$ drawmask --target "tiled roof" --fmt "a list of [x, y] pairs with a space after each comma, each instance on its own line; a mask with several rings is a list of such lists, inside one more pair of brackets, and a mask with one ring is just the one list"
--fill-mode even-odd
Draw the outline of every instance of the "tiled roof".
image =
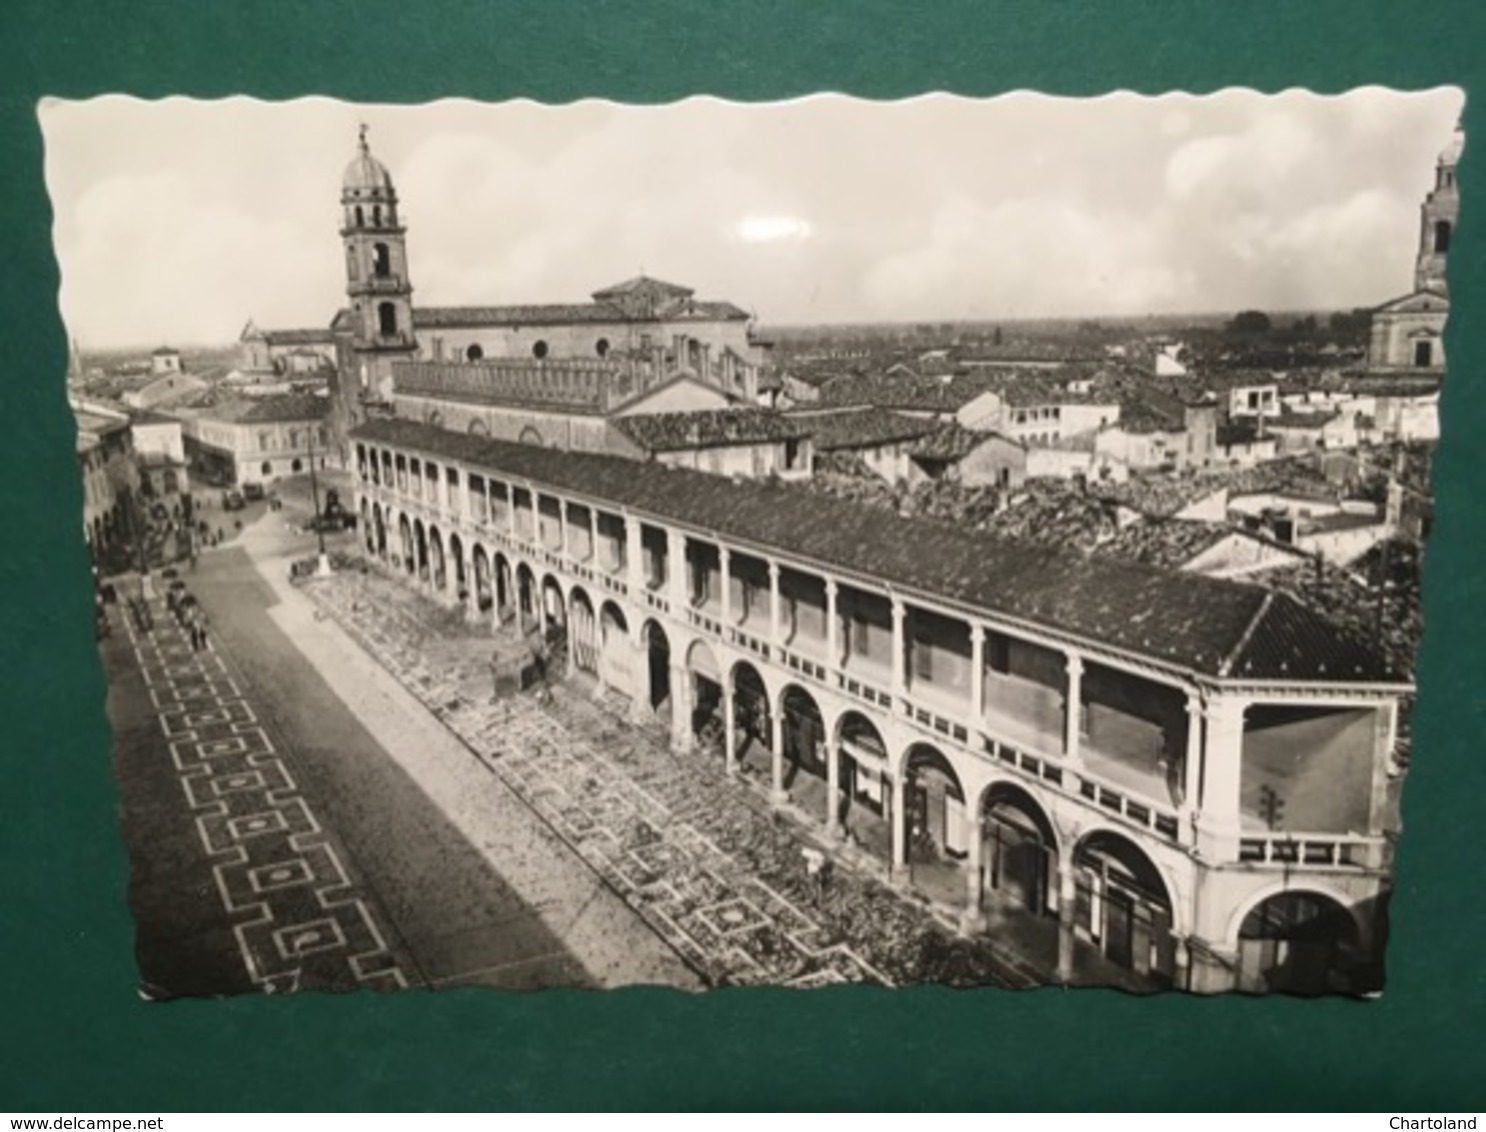
[[815, 451], [825, 452], [849, 449], [864, 449], [919, 438], [934, 429], [932, 422], [874, 407], [866, 407], [834, 411], [794, 413], [789, 416], [812, 434]]
[[995, 432], [967, 429], [955, 423], [949, 423], [935, 429], [921, 438], [911, 451], [913, 457], [930, 461], [955, 463], [991, 439], [1000, 437], [1005, 443], [1020, 447], [1025, 447]]
[[810, 430], [774, 411], [761, 408], [726, 409], [652, 414], [631, 414], [612, 418], [612, 425], [649, 452], [661, 452], [778, 442], [808, 436]]
[[773, 550], [923, 595], [1033, 623], [1200, 673], [1297, 680], [1375, 682], [1395, 679], [1370, 647], [1351, 639], [1318, 617], [1293, 607], [1293, 599], [1241, 583], [1167, 571], [989, 536], [950, 524], [902, 518], [875, 507], [831, 499], [800, 485], [729, 478], [615, 457], [519, 445], [404, 421], [373, 421], [354, 430], [355, 438], [436, 454], [559, 490], [574, 491], [619, 507], [709, 532], [764, 550]]
[[291, 422], [322, 419], [330, 412], [329, 398], [308, 394], [287, 393], [260, 397], [248, 397], [227, 401], [205, 411], [199, 415], [210, 419], [243, 423], [262, 423]]
[[1119, 427], [1130, 433], [1143, 434], [1159, 432], [1177, 432], [1185, 429], [1185, 418], [1180, 404], [1154, 390], [1147, 390], [1137, 395], [1126, 397], [1121, 404]]
[[1125, 482], [1093, 484], [1090, 489], [1105, 498], [1150, 516], [1161, 518], [1170, 517], [1192, 504], [1216, 494], [1225, 487], [1221, 477], [1194, 476], [1190, 477], [1158, 476], [1131, 477]]
[[1178, 569], [1199, 555], [1231, 536], [1243, 533], [1224, 524], [1172, 519], [1153, 522], [1133, 523], [1098, 545], [1096, 553], [1169, 569]]

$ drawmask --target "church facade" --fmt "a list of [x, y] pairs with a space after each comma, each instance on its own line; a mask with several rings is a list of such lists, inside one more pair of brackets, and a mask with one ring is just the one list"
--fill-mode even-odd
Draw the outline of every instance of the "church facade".
[[1413, 290], [1380, 306], [1373, 313], [1367, 359], [1368, 371], [1396, 373], [1406, 371], [1442, 376], [1445, 366], [1443, 335], [1450, 308], [1446, 268], [1448, 256], [1459, 213], [1457, 167], [1465, 142], [1459, 126], [1437, 163], [1435, 184], [1421, 206], [1420, 234], [1415, 269]]

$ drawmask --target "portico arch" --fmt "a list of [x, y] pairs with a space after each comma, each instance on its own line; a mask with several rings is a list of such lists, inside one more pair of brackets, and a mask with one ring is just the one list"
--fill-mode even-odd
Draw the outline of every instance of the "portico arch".
[[513, 582], [510, 562], [504, 553], [497, 551], [493, 563], [493, 581], [495, 605], [498, 620], [503, 624], [514, 615], [514, 599]]
[[387, 535], [383, 512], [380, 503], [373, 504], [372, 513], [375, 530], [375, 543], [374, 550], [378, 558], [385, 561], [387, 554]]
[[[808, 791], [812, 784], [801, 777], [823, 784], [827, 776], [825, 753], [826, 727], [823, 714], [814, 696], [799, 685], [789, 683], [780, 694], [778, 724], [775, 729], [779, 738], [784, 765], [783, 789], [793, 794], [797, 785]], [[824, 809], [822, 797], [820, 809]]]
[[670, 672], [671, 663], [670, 658], [671, 651], [669, 639], [660, 624], [653, 619], [647, 621], [642, 628], [642, 642], [647, 658], [647, 704], [651, 710], [659, 714], [671, 699]]
[[1251, 902], [1238, 920], [1235, 940], [1238, 956], [1237, 989], [1259, 993], [1281, 992], [1305, 995], [1359, 993], [1367, 988], [1361, 985], [1363, 927], [1346, 901], [1315, 886], [1274, 891]]
[[1130, 839], [1111, 830], [1100, 829], [1087, 834], [1074, 846], [1072, 861], [1075, 877], [1074, 930], [1087, 942], [1092, 943], [1114, 966], [1159, 979], [1170, 979], [1176, 966], [1172, 929], [1172, 902], [1166, 882], [1151, 858]]
[[428, 546], [426, 532], [421, 519], [415, 519], [412, 523], [414, 555], [414, 572], [417, 578], [422, 581], [427, 581], [429, 576]]
[[771, 774], [773, 725], [770, 693], [758, 669], [748, 661], [741, 660], [733, 665], [731, 672], [735, 735], [735, 756], [739, 767], [765, 778]]
[[962, 903], [966, 894], [960, 866], [968, 852], [965, 794], [959, 775], [946, 755], [935, 745], [918, 741], [907, 749], [902, 764], [903, 786], [903, 813], [894, 818], [904, 823], [905, 863], [910, 867], [915, 885], [946, 903]]
[[406, 514], [400, 514], [398, 524], [402, 555], [400, 564], [409, 575], [414, 574], [416, 567], [414, 543], [412, 525]]
[[538, 620], [538, 602], [539, 598], [535, 576], [530, 567], [524, 562], [517, 565], [515, 573], [516, 583], [516, 605], [518, 620], [524, 632], [528, 623]]
[[571, 643], [571, 653], [575, 668], [594, 676], [598, 673], [600, 644], [596, 617], [591, 599], [582, 587], [574, 586], [568, 599], [568, 631]]
[[623, 611], [612, 601], [605, 601], [600, 609], [598, 621], [599, 647], [599, 661], [598, 674], [605, 684], [633, 698], [639, 694], [633, 662], [634, 654], [630, 641], [627, 619]]
[[704, 746], [721, 756], [723, 752], [724, 732], [722, 716], [723, 676], [716, 654], [705, 641], [699, 639], [692, 642], [687, 651], [686, 660], [686, 677], [690, 682], [689, 695], [683, 698], [689, 703], [691, 711], [691, 733], [703, 741]]
[[451, 532], [449, 536], [449, 556], [454, 565], [454, 582], [457, 596], [462, 604], [468, 601], [469, 580], [467, 576], [463, 543], [460, 535], [456, 532]]
[[447, 588], [447, 574], [443, 540], [437, 526], [430, 525], [428, 531], [428, 551], [432, 584], [438, 593], [443, 594]]
[[990, 784], [982, 793], [980, 806], [983, 847], [984, 884], [987, 890], [1037, 915], [1052, 911], [1055, 902], [1058, 852], [1056, 831], [1045, 810], [1027, 790], [1014, 783], [1002, 781]]
[[483, 544], [475, 543], [472, 554], [476, 608], [481, 615], [488, 614], [493, 604], [489, 559]]

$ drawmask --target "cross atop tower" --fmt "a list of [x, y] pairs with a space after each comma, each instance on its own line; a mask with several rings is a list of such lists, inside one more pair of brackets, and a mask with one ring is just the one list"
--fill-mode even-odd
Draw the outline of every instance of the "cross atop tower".
[[364, 153], [370, 152], [367, 140], [367, 134], [369, 130], [369, 126], [365, 123], [361, 123], [358, 132], [358, 142], [360, 150]]

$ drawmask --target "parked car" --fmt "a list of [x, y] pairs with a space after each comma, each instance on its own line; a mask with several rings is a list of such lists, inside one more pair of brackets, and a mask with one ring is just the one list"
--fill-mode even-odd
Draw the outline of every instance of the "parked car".
[[223, 500], [223, 506], [225, 510], [232, 511], [241, 510], [245, 508], [246, 502], [242, 493], [234, 490], [224, 493]]
[[255, 482], [245, 482], [242, 487], [242, 492], [246, 501], [262, 501], [266, 495], [264, 487], [262, 484]]

